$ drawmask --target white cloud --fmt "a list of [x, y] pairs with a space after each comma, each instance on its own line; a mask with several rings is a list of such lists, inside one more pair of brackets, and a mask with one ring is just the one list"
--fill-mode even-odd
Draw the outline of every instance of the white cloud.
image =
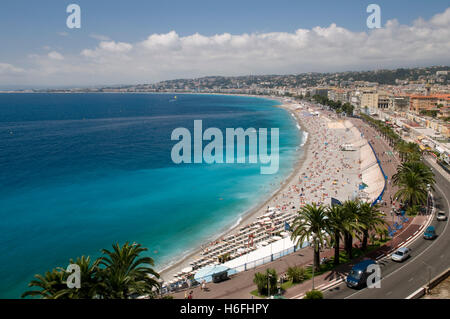
[[102, 41], [99, 46], [100, 49], [103, 50], [111, 52], [116, 52], [121, 53], [130, 51], [132, 49], [132, 45], [127, 43], [121, 42], [116, 42], [112, 41], [106, 42], [108, 41]]
[[450, 64], [450, 7], [444, 12], [437, 14], [427, 21], [419, 18], [410, 25], [402, 25], [396, 20], [387, 21], [383, 28], [358, 33], [332, 24], [327, 27], [315, 27], [311, 29], [299, 29], [294, 32], [283, 32], [231, 34], [227, 33], [208, 36], [197, 33], [181, 37], [176, 31], [160, 34], [151, 34], [145, 39], [135, 43], [119, 42], [102, 39], [96, 47], [82, 49], [79, 55], [64, 55], [64, 65], [58, 59], [42, 58], [36, 59], [36, 66], [29, 70], [28, 78], [55, 84], [96, 84], [152, 82], [166, 79], [212, 75], [280, 74], [316, 71], [321, 72], [401, 67], [427, 65]]
[[442, 13], [438, 14], [437, 14], [430, 20], [431, 24], [441, 27], [445, 27], [450, 25], [450, 8], [449, 8]]
[[144, 48], [151, 50], [177, 50], [181, 49], [180, 37], [178, 35], [175, 31], [171, 31], [166, 34], [153, 34], [149, 36], [146, 40], [141, 43]]
[[123, 42], [107, 41], [101, 41], [98, 47], [93, 50], [89, 49], [84, 49], [81, 53], [82, 56], [94, 58], [100, 57], [103, 55], [119, 54], [123, 54], [130, 51], [133, 47], [131, 44]]
[[105, 41], [110, 41], [110, 38], [104, 35], [98, 34], [97, 34], [94, 33], [89, 35], [90, 37], [96, 39], [96, 40]]
[[19, 68], [7, 63], [0, 63], [0, 75], [15, 75], [24, 73], [24, 70], [21, 68]]
[[58, 52], [54, 51], [50, 52], [49, 52], [47, 56], [51, 59], [56, 60], [62, 60], [64, 59], [63, 55]]

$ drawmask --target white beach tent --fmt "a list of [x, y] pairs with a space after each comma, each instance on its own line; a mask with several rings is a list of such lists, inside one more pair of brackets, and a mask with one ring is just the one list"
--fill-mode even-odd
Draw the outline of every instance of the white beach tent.
[[187, 268], [183, 268], [182, 271], [184, 273], [189, 273], [193, 271], [193, 268], [191, 267], [185, 267]]

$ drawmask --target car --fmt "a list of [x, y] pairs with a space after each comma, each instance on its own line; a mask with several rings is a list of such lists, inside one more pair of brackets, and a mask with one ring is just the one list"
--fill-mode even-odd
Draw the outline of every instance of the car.
[[447, 219], [447, 214], [446, 216], [445, 212], [441, 211], [438, 211], [436, 215], [437, 220], [440, 221], [446, 221]]
[[410, 253], [411, 251], [410, 249], [406, 247], [403, 247], [396, 250], [391, 256], [392, 261], [401, 262], [405, 260], [410, 257]]
[[368, 271], [368, 267], [377, 263], [375, 261], [371, 259], [367, 259], [353, 266], [345, 280], [348, 287], [353, 288], [359, 288], [363, 287], [366, 283], [367, 278], [370, 273]]
[[437, 237], [436, 233], [435, 228], [434, 226], [428, 226], [425, 231], [423, 235], [423, 238], [426, 239], [431, 239], [431, 240], [436, 238]]

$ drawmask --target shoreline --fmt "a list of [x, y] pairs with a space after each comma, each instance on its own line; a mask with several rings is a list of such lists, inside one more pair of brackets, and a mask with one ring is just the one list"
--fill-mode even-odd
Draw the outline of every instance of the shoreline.
[[[297, 147], [301, 147], [301, 153], [294, 165], [292, 170], [288, 176], [281, 182], [279, 186], [267, 199], [251, 208], [238, 217], [237, 221], [230, 226], [219, 231], [219, 234], [209, 239], [205, 244], [209, 244], [211, 241], [218, 240], [233, 233], [239, 228], [252, 222], [265, 213], [264, 208], [281, 193], [286, 190], [292, 181], [302, 169], [303, 165], [308, 159], [312, 155], [308, 152], [310, 144], [310, 133], [302, 121], [301, 117], [297, 114], [293, 108], [280, 98], [265, 96], [242, 95], [234, 94], [234, 96], [239, 96], [256, 97], [270, 99], [281, 103], [272, 107], [282, 108], [295, 118], [296, 124], [300, 126], [301, 131], [308, 134], [306, 141], [302, 141]], [[198, 247], [181, 257], [177, 262], [170, 264], [158, 271], [164, 280], [168, 281], [171, 276], [183, 268], [189, 266], [189, 262], [193, 260], [197, 256], [201, 254], [202, 249]], [[202, 94], [200, 93], [191, 93], [194, 94]]]

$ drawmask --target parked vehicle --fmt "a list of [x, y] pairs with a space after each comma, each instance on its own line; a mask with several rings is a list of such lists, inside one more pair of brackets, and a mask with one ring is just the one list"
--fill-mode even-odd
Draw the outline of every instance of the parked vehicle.
[[446, 221], [447, 219], [447, 214], [446, 216], [445, 212], [441, 211], [438, 211], [436, 215], [437, 220], [440, 221]]
[[435, 228], [434, 226], [428, 226], [425, 231], [423, 235], [424, 239], [428, 239], [432, 240], [436, 238], [437, 237], [436, 233]]
[[348, 287], [353, 288], [360, 288], [366, 285], [366, 283], [367, 277], [371, 274], [368, 272], [368, 268], [371, 264], [372, 265], [377, 263], [373, 260], [369, 259], [361, 262], [353, 266], [353, 267], [346, 278], [346, 283]]
[[391, 255], [391, 259], [394, 261], [401, 262], [405, 260], [410, 257], [410, 253], [411, 251], [409, 248], [403, 247], [401, 248], [400, 248]]

